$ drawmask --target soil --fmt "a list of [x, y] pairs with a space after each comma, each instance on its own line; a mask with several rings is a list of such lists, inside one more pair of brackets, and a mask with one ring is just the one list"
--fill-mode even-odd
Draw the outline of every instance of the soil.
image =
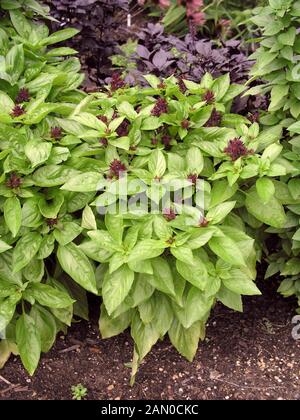
[[66, 337], [60, 336], [53, 350], [43, 357], [37, 372], [33, 378], [28, 377], [17, 358], [12, 358], [0, 373], [0, 399], [66, 400], [71, 399], [71, 386], [81, 383], [88, 389], [87, 399], [93, 400], [144, 399], [180, 400], [199, 399], [213, 400], [217, 399], [300, 400], [300, 340], [296, 341], [291, 337], [292, 327], [291, 321], [295, 313], [296, 302], [292, 299], [285, 300], [276, 293], [277, 282], [259, 284], [264, 293], [261, 297], [245, 298], [244, 314], [235, 313], [221, 305], [217, 305], [209, 322], [206, 341], [200, 344], [195, 361], [191, 364], [178, 354], [167, 339], [156, 345], [141, 367], [134, 386], [129, 386], [130, 372], [125, 365], [132, 358], [132, 341], [128, 332], [109, 340], [100, 340], [97, 327], [97, 310], [93, 311], [91, 323], [81, 322], [72, 327]]

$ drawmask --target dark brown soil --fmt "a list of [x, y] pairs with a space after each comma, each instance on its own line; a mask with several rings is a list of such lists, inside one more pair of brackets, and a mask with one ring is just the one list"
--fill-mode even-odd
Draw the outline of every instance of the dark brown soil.
[[206, 341], [199, 346], [199, 350], [193, 363], [189, 363], [177, 353], [167, 340], [156, 345], [141, 367], [134, 387], [129, 386], [130, 371], [124, 365], [131, 360], [132, 341], [128, 332], [118, 337], [103, 341], [99, 339], [96, 320], [90, 324], [80, 322], [70, 330], [68, 336], [59, 338], [55, 347], [49, 354], [44, 356], [36, 374], [32, 379], [27, 375], [17, 358], [13, 358], [0, 373], [0, 400], [9, 399], [71, 399], [71, 386], [81, 383], [88, 389], [88, 399], [94, 400], [133, 399], [161, 399], [165, 400], [180, 399], [287, 399], [300, 400], [300, 341], [295, 341], [291, 335], [292, 327], [291, 320], [294, 315], [295, 305], [294, 300], [284, 300], [274, 292], [276, 285], [268, 284], [263, 297], [245, 298], [245, 310], [243, 314], [234, 313], [220, 305], [216, 307], [209, 323]]

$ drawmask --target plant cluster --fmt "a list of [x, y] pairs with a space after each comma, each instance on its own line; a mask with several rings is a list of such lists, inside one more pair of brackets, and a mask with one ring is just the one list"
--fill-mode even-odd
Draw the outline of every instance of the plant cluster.
[[47, 2], [51, 10], [51, 15], [58, 20], [51, 23], [51, 30], [56, 31], [61, 29], [65, 24], [74, 26], [80, 31], [80, 35], [68, 41], [66, 45], [80, 51], [80, 57], [82, 61], [83, 69], [87, 74], [88, 78], [87, 85], [102, 84], [104, 79], [110, 74], [110, 70], [111, 64], [108, 58], [115, 53], [117, 48], [118, 42], [123, 42], [128, 36], [126, 30], [126, 16], [129, 6], [129, 0], [91, 0], [87, 1], [79, 0], [52, 0]]
[[[248, 53], [238, 40], [221, 41], [216, 42], [190, 33], [182, 39], [164, 32], [164, 27], [160, 24], [149, 23], [146, 27], [137, 34], [135, 41], [130, 40], [120, 47], [119, 53], [111, 57], [114, 68], [122, 72], [126, 81], [131, 85], [139, 84], [144, 86], [146, 83], [143, 75], [151, 73], [159, 77], [167, 77], [171, 75], [197, 82], [208, 72], [216, 78], [229, 72], [231, 82], [243, 84], [248, 80], [248, 75], [253, 62], [248, 59]], [[258, 114], [259, 109], [268, 109], [268, 96], [256, 94], [247, 98], [237, 98], [233, 105], [233, 111], [244, 115], [251, 114]]]
[[[73, 48], [55, 45], [77, 34], [77, 29], [66, 29], [50, 34], [47, 26], [28, 20], [20, 10], [12, 7], [0, 25], [0, 51], [1, 61], [0, 84], [0, 218], [0, 366], [4, 365], [11, 353], [18, 354], [30, 375], [36, 370], [41, 354], [51, 348], [58, 332], [65, 331], [75, 317], [88, 318], [87, 291], [102, 298], [99, 326], [102, 338], [113, 337], [129, 327], [134, 341], [132, 381], [141, 362], [157, 341], [168, 335], [175, 348], [189, 360], [193, 360], [200, 339], [204, 339], [206, 323], [215, 304], [219, 302], [236, 311], [242, 311], [242, 296], [261, 294], [256, 285], [256, 262], [261, 259], [263, 247], [261, 239], [267, 224], [269, 233], [278, 233], [282, 240], [280, 255], [273, 256], [268, 275], [282, 268], [282, 274], [290, 276], [280, 287], [284, 294], [298, 293], [299, 242], [298, 135], [290, 139], [288, 133], [300, 134], [296, 104], [297, 84], [294, 58], [280, 57], [285, 46], [298, 49], [296, 28], [299, 18], [293, 2], [286, 0], [270, 0], [270, 7], [258, 10], [258, 17], [278, 26], [278, 33], [268, 33], [272, 26], [267, 27], [261, 49], [254, 56], [259, 62], [253, 70], [253, 78], [264, 77], [269, 84], [254, 87], [248, 94], [271, 91], [271, 101], [268, 114], [243, 116], [231, 112], [233, 101], [246, 90], [241, 84], [233, 83], [228, 72], [215, 79], [208, 71], [193, 81], [182, 72], [181, 77], [144, 74], [148, 86], [130, 86], [120, 73], [114, 74], [109, 85], [101, 92], [87, 94], [78, 89], [84, 79]], [[74, 398], [82, 398], [87, 394], [83, 386], [73, 388]]]
[[[26, 369], [32, 374], [36, 369], [41, 353], [50, 350], [58, 331], [63, 330], [72, 322], [73, 316], [87, 317], [86, 291], [102, 296], [100, 330], [103, 337], [111, 337], [130, 327], [135, 343], [133, 378], [139, 364], [155, 343], [167, 333], [177, 350], [191, 361], [194, 355], [200, 338], [204, 338], [205, 323], [217, 299], [233, 309], [242, 310], [241, 295], [260, 294], [254, 282], [257, 253], [239, 212], [243, 211], [248, 188], [255, 188], [255, 178], [265, 182], [267, 176], [280, 174], [281, 165], [276, 162], [279, 133], [271, 129], [261, 132], [258, 125], [241, 116], [230, 113], [232, 99], [243, 91], [242, 85], [231, 84], [228, 73], [215, 80], [207, 73], [199, 83], [172, 77], [162, 81], [153, 75], [146, 77], [150, 88], [128, 87], [119, 75], [115, 75], [107, 93], [87, 95], [77, 90], [82, 80], [77, 59], [60, 60], [62, 56], [75, 53], [69, 47], [47, 48], [74, 35], [77, 30], [67, 29], [49, 35], [46, 26], [29, 22], [19, 11], [10, 10], [10, 21], [5, 21], [1, 30], [3, 65], [1, 76], [0, 153], [2, 171], [0, 188], [2, 217], [0, 266], [1, 298], [0, 302], [1, 330], [5, 330], [6, 338], [1, 343], [2, 365], [12, 352], [19, 353]], [[263, 184], [257, 192], [264, 195]], [[183, 188], [184, 196], [176, 194]], [[148, 212], [154, 205], [158, 210]], [[281, 221], [276, 214], [277, 227]]]
[[[247, 234], [242, 219], [232, 212], [238, 201], [238, 190], [253, 177], [266, 175], [260, 155], [256, 153], [257, 145], [265, 134], [259, 132], [258, 124], [229, 112], [233, 98], [244, 89], [238, 85], [231, 85], [228, 74], [215, 80], [208, 74], [198, 83], [170, 78], [162, 81], [155, 76], [145, 76], [151, 87], [144, 89], [123, 87], [110, 94], [101, 93], [95, 94], [98, 109], [93, 120], [85, 115], [75, 119], [91, 129], [97, 128], [99, 119], [103, 124], [104, 137], [100, 141], [104, 155], [104, 174], [90, 173], [73, 178], [62, 187], [67, 191], [84, 191], [88, 188], [95, 190], [101, 187], [103, 191], [89, 206], [107, 211], [103, 221], [93, 230], [87, 232], [88, 237], [79, 247], [87, 256], [101, 264], [96, 270], [103, 301], [100, 319], [101, 337], [111, 337], [130, 327], [135, 343], [135, 352], [132, 366], [134, 375], [139, 364], [157, 341], [168, 333], [171, 341], [181, 354], [192, 360], [200, 338], [204, 338], [205, 323], [217, 299], [234, 310], [242, 310], [241, 294], [260, 294], [254, 283], [256, 256], [253, 239]], [[183, 188], [191, 202], [186, 206], [176, 193]], [[149, 212], [150, 203], [158, 207], [155, 212]], [[243, 207], [243, 193], [238, 204]], [[99, 141], [95, 139], [95, 147], [99, 148]], [[251, 170], [255, 164], [258, 171]], [[273, 136], [274, 143], [279, 139]]]
[[220, 46], [216, 42], [206, 39], [197, 38], [191, 34], [186, 35], [183, 40], [175, 36], [166, 34], [162, 25], [149, 23], [146, 28], [138, 33], [136, 43], [129, 41], [125, 47], [121, 47], [122, 53], [111, 58], [113, 63], [118, 68], [129, 70], [127, 80], [132, 83], [141, 82], [143, 79], [143, 74], [152, 73], [157, 76], [166, 77], [174, 74], [179, 77], [183, 76], [185, 78], [194, 81], [199, 81], [206, 72], [210, 72], [215, 78], [229, 72], [232, 83], [243, 83], [247, 81], [247, 76], [252, 63], [248, 59], [247, 54], [241, 46], [239, 41], [226, 41]]
[[[78, 89], [84, 77], [80, 72], [80, 64], [78, 58], [67, 58], [76, 52], [68, 47], [55, 47], [56, 43], [63, 41], [77, 34], [77, 30], [68, 28], [50, 35], [47, 27], [26, 19], [22, 11], [13, 7], [9, 11], [9, 18], [1, 20], [0, 35], [1, 74], [0, 79], [0, 142], [1, 156], [0, 205], [1, 211], [0, 272], [0, 331], [6, 334], [6, 339], [0, 342], [0, 365], [4, 363], [12, 351], [19, 353], [26, 368], [31, 374], [35, 370], [41, 353], [49, 350], [55, 341], [57, 332], [70, 325], [74, 313], [86, 318], [87, 314], [80, 304], [86, 300], [82, 289], [67, 280], [56, 281], [57, 271], [52, 253], [57, 243], [67, 243], [80, 234], [82, 229], [75, 215], [80, 206], [80, 197], [65, 194], [56, 188], [58, 172], [63, 180], [68, 173], [77, 171], [64, 166], [64, 162], [71, 158], [71, 151], [74, 139], [62, 139], [62, 131], [49, 114], [64, 117], [74, 111], [84, 96]], [[85, 260], [85, 264], [90, 267], [89, 262]]]
[[300, 197], [299, 192], [300, 182], [299, 178], [300, 164], [298, 155], [299, 151], [299, 142], [300, 126], [299, 122], [300, 110], [300, 84], [299, 69], [300, 37], [299, 33], [300, 11], [300, 2], [289, 0], [269, 0], [269, 6], [256, 9], [256, 14], [253, 18], [253, 22], [260, 27], [263, 35], [259, 48], [251, 57], [257, 61], [251, 72], [253, 78], [260, 78], [266, 80], [262, 86], [254, 88], [255, 92], [270, 92], [271, 100], [268, 111], [261, 120], [265, 125], [274, 126], [281, 126], [284, 130], [285, 135], [282, 142], [284, 149], [282, 155], [289, 163], [288, 175], [276, 181], [274, 193], [280, 205], [285, 205], [287, 216], [287, 222], [283, 229], [268, 228], [266, 232], [278, 234], [279, 240], [275, 248], [277, 252], [269, 257], [271, 263], [267, 273], [267, 277], [279, 272], [286, 278], [278, 290], [285, 296], [290, 296], [294, 294], [298, 297], [300, 305], [300, 291], [299, 282], [300, 264], [299, 253], [300, 245], [299, 213]]

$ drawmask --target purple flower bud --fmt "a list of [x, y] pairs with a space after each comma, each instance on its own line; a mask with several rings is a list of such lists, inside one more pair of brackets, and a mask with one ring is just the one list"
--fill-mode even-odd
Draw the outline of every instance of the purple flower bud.
[[235, 161], [241, 157], [248, 156], [248, 155], [253, 153], [253, 151], [248, 149], [247, 148], [240, 138], [235, 138], [231, 140], [230, 140], [227, 147], [224, 150], [225, 153], [230, 156], [231, 160]]
[[158, 98], [154, 107], [151, 112], [152, 115], [158, 117], [164, 113], [168, 113], [168, 106], [167, 101], [163, 98]]
[[26, 113], [25, 109], [21, 106], [20, 105], [16, 105], [13, 109], [11, 113], [11, 115], [14, 119], [15, 118], [19, 117], [25, 114]]
[[16, 103], [19, 104], [25, 102], [29, 102], [30, 98], [30, 95], [28, 89], [24, 88], [21, 88], [18, 93], [17, 97], [16, 98]]

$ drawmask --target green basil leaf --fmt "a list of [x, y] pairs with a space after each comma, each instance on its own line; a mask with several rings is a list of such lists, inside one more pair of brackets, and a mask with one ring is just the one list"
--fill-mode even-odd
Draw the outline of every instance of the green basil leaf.
[[79, 33], [79, 30], [72, 28], [68, 28], [56, 32], [51, 35], [48, 37], [42, 40], [40, 44], [45, 46], [50, 45], [51, 45], [64, 41], [73, 37]]
[[158, 290], [171, 296], [175, 296], [175, 293], [173, 275], [169, 263], [161, 257], [156, 257], [151, 262], [153, 270], [153, 275], [146, 276], [150, 284]]
[[71, 278], [85, 289], [95, 294], [98, 294], [95, 275], [93, 267], [89, 260], [83, 252], [73, 243], [69, 243], [68, 245], [64, 246], [59, 245], [57, 252], [57, 256], [59, 261], [62, 268]]
[[21, 359], [24, 366], [28, 372], [32, 377], [38, 365], [40, 359], [41, 351], [41, 339], [36, 326], [34, 319], [30, 316], [24, 313], [19, 318], [16, 324], [16, 340]]
[[19, 199], [16, 197], [11, 197], [6, 200], [4, 204], [4, 218], [7, 226], [12, 233], [13, 237], [16, 237], [20, 229], [22, 220], [22, 214], [21, 205]]
[[82, 216], [82, 220], [81, 227], [85, 229], [92, 230], [97, 230], [97, 225], [95, 216], [91, 207], [87, 205], [83, 211]]
[[20, 300], [22, 296], [20, 292], [14, 291], [11, 295], [6, 298], [2, 299], [0, 299], [0, 332], [4, 331], [12, 319], [15, 313], [17, 304]]
[[16, 246], [13, 251], [13, 272], [16, 273], [26, 266], [34, 257], [37, 253], [40, 247], [42, 240], [42, 238], [40, 234], [36, 232], [30, 232], [25, 235], [18, 241]]
[[209, 246], [214, 253], [222, 259], [227, 262], [235, 266], [246, 266], [246, 263], [244, 257], [237, 244], [232, 239], [227, 236], [219, 236], [211, 238], [209, 242]]
[[88, 172], [77, 175], [73, 177], [66, 183], [60, 188], [63, 190], [77, 192], [89, 192], [101, 190], [105, 186], [106, 182], [102, 174], [94, 172]]
[[202, 336], [203, 332], [203, 325], [201, 322], [197, 322], [188, 328], [184, 328], [180, 323], [180, 322], [174, 319], [173, 323], [169, 331], [169, 337], [171, 342], [181, 355], [182, 355], [190, 361], [192, 361], [195, 355], [198, 348], [199, 341]]
[[278, 200], [274, 197], [270, 197], [268, 202], [266, 205], [261, 198], [255, 191], [251, 191], [253, 192], [248, 193], [246, 199], [246, 207], [250, 214], [252, 214], [255, 218], [268, 225], [277, 228], [281, 228], [285, 225], [286, 219], [285, 211], [283, 207]]
[[263, 178], [259, 178], [256, 182], [256, 190], [260, 198], [264, 204], [267, 204], [270, 200], [275, 194], [275, 187], [271, 179], [264, 177]]
[[173, 308], [176, 316], [184, 328], [189, 328], [197, 321], [202, 321], [205, 323], [209, 315], [212, 306], [214, 301], [214, 297], [208, 297], [205, 293], [194, 287], [191, 287], [186, 297], [186, 299], [182, 308], [174, 303]]
[[24, 69], [24, 50], [22, 45], [14, 45], [10, 50], [6, 56], [6, 72], [10, 77], [10, 81], [11, 85], [15, 85], [18, 81]]
[[48, 188], [58, 186], [65, 184], [67, 180], [78, 175], [78, 171], [61, 165], [48, 165], [50, 166], [45, 166], [38, 169], [33, 174], [32, 178], [36, 186]]
[[160, 335], [158, 330], [156, 329], [155, 324], [151, 323], [145, 325], [141, 320], [137, 312], [133, 319], [131, 325], [131, 333], [137, 348], [138, 354], [141, 361], [149, 352], [153, 346], [158, 340]]
[[29, 141], [26, 145], [24, 150], [27, 157], [30, 161], [33, 168], [45, 162], [49, 157], [51, 152], [52, 146], [52, 144], [47, 142], [42, 142], [38, 140], [34, 139]]
[[0, 253], [6, 252], [8, 250], [12, 248], [11, 246], [4, 242], [5, 241], [0, 240]]
[[138, 243], [137, 244], [132, 250], [128, 258], [128, 262], [130, 262], [138, 260], [149, 259], [154, 258], [162, 254], [165, 248], [163, 245], [162, 241], [159, 241], [151, 239], [147, 239], [143, 241]]
[[222, 281], [227, 289], [237, 294], [244, 295], [261, 295], [260, 291], [252, 280], [242, 271], [238, 269], [231, 269], [229, 272], [229, 277], [222, 279]]
[[132, 316], [132, 311], [130, 310], [125, 312], [114, 318], [109, 317], [104, 304], [102, 304], [100, 313], [99, 326], [100, 331], [102, 339], [113, 337], [120, 334], [128, 328], [131, 322]]
[[181, 246], [179, 247], [171, 247], [170, 250], [172, 254], [176, 259], [193, 266], [194, 264], [194, 258], [192, 250], [189, 247], [185, 246]]
[[27, 289], [26, 288], [26, 293], [33, 297], [37, 302], [44, 306], [49, 306], [47, 307], [59, 309], [66, 308], [73, 304], [74, 301], [68, 294], [58, 290], [48, 285], [41, 283], [31, 283]]
[[61, 229], [60, 227], [54, 230], [53, 234], [55, 238], [60, 245], [64, 246], [71, 242], [81, 234], [82, 230], [82, 229], [77, 223], [73, 222], [63, 222]]
[[53, 346], [55, 342], [57, 333], [57, 328], [55, 319], [53, 315], [46, 309], [38, 305], [34, 305], [31, 309], [30, 313], [30, 317], [34, 320], [36, 329], [40, 337], [41, 345], [41, 352], [47, 353]]
[[121, 304], [129, 293], [133, 283], [134, 279], [134, 272], [126, 265], [124, 265], [112, 273], [107, 272], [104, 278], [102, 289], [102, 293], [104, 304], [106, 308], [109, 315]]
[[149, 170], [153, 175], [154, 179], [156, 177], [161, 178], [164, 174], [166, 170], [166, 161], [164, 156], [162, 152], [158, 149], [156, 149], [151, 155], [148, 166]]

